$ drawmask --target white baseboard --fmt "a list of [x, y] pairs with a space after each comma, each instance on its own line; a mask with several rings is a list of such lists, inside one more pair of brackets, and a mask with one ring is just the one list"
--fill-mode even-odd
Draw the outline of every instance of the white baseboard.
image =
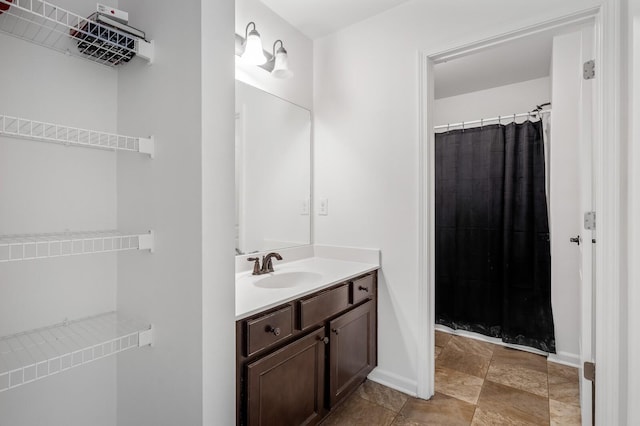
[[368, 379], [372, 381], [396, 390], [414, 397], [417, 397], [417, 382], [391, 372], [383, 370], [379, 367], [377, 367], [368, 375]]
[[547, 361], [555, 363], [565, 365], [577, 368], [580, 368], [580, 358], [578, 355], [566, 352], [561, 352], [561, 351], [554, 354], [549, 354]]

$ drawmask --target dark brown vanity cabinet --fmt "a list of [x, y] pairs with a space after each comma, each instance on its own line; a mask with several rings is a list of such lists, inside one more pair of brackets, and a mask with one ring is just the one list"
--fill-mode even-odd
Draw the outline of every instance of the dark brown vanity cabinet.
[[357, 387], [366, 377], [371, 370], [375, 367], [376, 357], [375, 351], [376, 347], [375, 318], [375, 307], [373, 301], [368, 301], [359, 307], [344, 314], [329, 323], [330, 334], [329, 349], [329, 363], [330, 369], [329, 373], [330, 405], [333, 406]]
[[248, 399], [247, 412], [247, 425], [312, 425], [319, 422], [324, 413], [325, 349], [325, 330], [322, 328], [291, 343], [272, 353], [247, 364], [246, 382]]
[[236, 323], [237, 373], [237, 424], [250, 426], [259, 425], [288, 425], [292, 426], [317, 424], [341, 401], [361, 384], [377, 363], [377, 335], [376, 295], [377, 273], [376, 271], [289, 302]]

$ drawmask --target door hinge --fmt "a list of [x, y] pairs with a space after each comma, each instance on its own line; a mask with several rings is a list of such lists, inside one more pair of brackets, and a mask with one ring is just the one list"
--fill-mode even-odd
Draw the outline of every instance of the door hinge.
[[585, 212], [584, 215], [584, 228], [587, 230], [595, 230], [596, 228], [596, 215], [595, 211], [591, 211], [589, 212]]
[[595, 367], [595, 363], [591, 362], [584, 362], [583, 370], [584, 378], [590, 381], [595, 382], [595, 374], [596, 376]]
[[589, 60], [583, 64], [583, 77], [585, 80], [589, 80], [595, 78], [595, 60]]

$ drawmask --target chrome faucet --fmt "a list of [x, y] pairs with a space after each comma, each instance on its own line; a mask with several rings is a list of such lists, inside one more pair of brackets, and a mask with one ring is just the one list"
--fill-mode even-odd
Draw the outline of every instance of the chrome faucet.
[[260, 275], [272, 272], [274, 272], [272, 260], [274, 257], [278, 260], [283, 260], [282, 256], [278, 253], [272, 252], [262, 257], [262, 267], [260, 267], [260, 259], [257, 257], [253, 257], [247, 258], [247, 261], [254, 262], [253, 270], [252, 275]]

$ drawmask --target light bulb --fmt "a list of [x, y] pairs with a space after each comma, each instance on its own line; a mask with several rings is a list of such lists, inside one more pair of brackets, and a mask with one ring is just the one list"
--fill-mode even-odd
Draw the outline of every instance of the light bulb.
[[275, 58], [274, 67], [271, 74], [276, 78], [282, 79], [289, 78], [293, 76], [293, 72], [288, 68], [288, 60], [287, 51], [281, 46], [275, 54]]
[[245, 49], [241, 57], [244, 63], [252, 65], [262, 65], [267, 62], [267, 58], [264, 54], [260, 37], [259, 33], [254, 29], [248, 34], [245, 44]]

